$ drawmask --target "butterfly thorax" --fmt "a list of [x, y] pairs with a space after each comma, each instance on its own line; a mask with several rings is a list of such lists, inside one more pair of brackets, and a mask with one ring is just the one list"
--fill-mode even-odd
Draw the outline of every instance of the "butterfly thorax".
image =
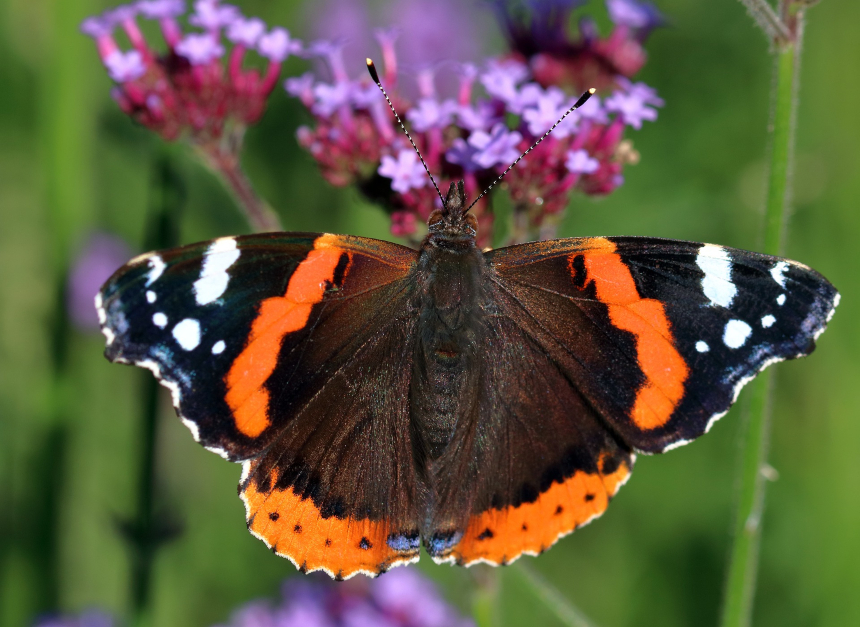
[[414, 305], [419, 314], [411, 393], [414, 433], [421, 435], [415, 447], [423, 456], [431, 460], [439, 457], [450, 442], [459, 418], [469, 413], [470, 405], [475, 401], [473, 392], [479, 369], [477, 347], [481, 345], [487, 266], [480, 251], [475, 244], [476, 222], [473, 216], [465, 213], [464, 191], [461, 183], [457, 190], [452, 183], [444, 209], [433, 213], [429, 221], [430, 232], [421, 247], [417, 267], [417, 286]]

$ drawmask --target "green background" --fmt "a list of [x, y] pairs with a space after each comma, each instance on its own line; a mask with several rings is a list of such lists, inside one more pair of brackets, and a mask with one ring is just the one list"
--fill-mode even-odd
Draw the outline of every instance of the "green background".
[[[122, 616], [128, 605], [129, 571], [126, 549], [115, 522], [132, 512], [140, 450], [141, 395], [147, 373], [107, 363], [101, 335], [73, 334], [59, 386], [52, 373], [52, 323], [57, 277], [92, 229], [107, 229], [140, 244], [155, 163], [165, 152], [159, 140], [127, 120], [108, 97], [110, 85], [89, 39], [77, 34], [79, 20], [109, 5], [97, 0], [3, 0], [0, 13], [0, 625], [22, 625], [50, 604], [70, 612], [97, 605]], [[780, 478], [768, 488], [755, 625], [860, 625], [860, 400], [859, 211], [860, 89], [860, 2], [826, 0], [809, 11], [801, 80], [794, 204], [786, 254], [823, 272], [844, 294], [838, 313], [811, 358], [778, 365], [770, 461]], [[607, 199], [575, 198], [560, 235], [649, 235], [712, 242], [754, 250], [760, 246], [771, 70], [767, 43], [737, 0], [658, 0], [672, 25], [655, 33], [648, 45], [650, 60], [639, 77], [658, 89], [667, 102], [658, 121], [628, 135], [642, 155], [641, 164], [626, 169], [626, 184]], [[600, 626], [716, 624], [730, 540], [739, 432], [744, 402], [738, 404], [705, 438], [665, 456], [640, 457], [634, 474], [602, 519], [567, 538], [530, 564]], [[164, 399], [158, 450], [159, 493], [185, 532], [159, 554], [155, 567], [154, 624], [200, 626], [226, 620], [233, 607], [258, 596], [276, 596], [279, 582], [296, 570], [247, 533], [235, 487], [241, 469], [198, 447]], [[386, 217], [350, 189], [331, 189], [294, 139], [295, 128], [310, 118], [278, 89], [264, 120], [249, 131], [244, 163], [259, 192], [278, 210], [286, 228], [388, 237]], [[180, 144], [166, 150], [189, 195], [180, 235], [184, 243], [248, 230], [224, 189]], [[503, 625], [555, 625], [557, 620], [522, 579], [515, 565], [499, 571]], [[419, 568], [442, 585], [449, 598], [467, 612], [483, 565], [470, 570], [435, 565], [424, 555]], [[243, 10], [303, 35], [307, 8], [293, 1], [237, 1]]]

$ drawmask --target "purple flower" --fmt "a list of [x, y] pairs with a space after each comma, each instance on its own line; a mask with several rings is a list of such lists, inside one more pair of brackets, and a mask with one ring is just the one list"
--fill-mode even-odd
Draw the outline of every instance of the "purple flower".
[[291, 39], [287, 30], [280, 27], [276, 27], [266, 34], [260, 37], [257, 47], [258, 52], [264, 57], [274, 62], [283, 62], [291, 54], [296, 54], [301, 52], [301, 41]]
[[184, 0], [139, 0], [136, 5], [141, 14], [150, 19], [164, 19], [177, 17], [185, 12], [186, 8]]
[[[562, 49], [568, 45], [568, 26], [570, 13], [577, 7], [585, 3], [585, 0], [531, 0], [525, 3], [518, 0], [490, 0], [511, 47], [527, 56], [531, 56], [541, 51]], [[528, 11], [520, 10], [523, 4], [528, 6]]]
[[331, 116], [337, 110], [341, 107], [348, 104], [350, 100], [351, 91], [349, 82], [340, 82], [333, 84], [319, 83], [313, 87], [313, 93], [316, 101], [312, 107], [312, 111], [316, 114], [325, 117]]
[[521, 115], [526, 107], [538, 104], [545, 92], [541, 86], [536, 83], [527, 83], [513, 93], [513, 94], [506, 102], [508, 109], [517, 115]]
[[290, 95], [301, 99], [303, 103], [313, 103], [314, 76], [312, 72], [307, 72], [298, 77], [293, 77], [287, 78], [284, 82], [284, 89]]
[[105, 58], [104, 63], [111, 79], [118, 83], [128, 82], [136, 79], [142, 76], [146, 73], [146, 68], [141, 53], [136, 50], [125, 52], [115, 50]]
[[176, 47], [177, 54], [185, 57], [193, 65], [203, 65], [207, 64], [223, 55], [225, 51], [224, 47], [216, 37], [208, 33], [203, 34], [199, 33], [193, 33], [185, 36]]
[[424, 187], [428, 182], [428, 177], [421, 164], [416, 153], [410, 149], [403, 149], [398, 154], [396, 159], [389, 155], [382, 156], [378, 172], [381, 176], [392, 179], [391, 188], [400, 193], [405, 193], [411, 189]]
[[239, 9], [232, 5], [221, 5], [219, 0], [197, 0], [194, 4], [194, 13], [190, 16], [188, 21], [191, 25], [199, 27], [209, 31], [216, 31], [230, 24], [241, 16]]
[[366, 585], [359, 587], [320, 582], [314, 583], [292, 580], [283, 585], [283, 602], [276, 606], [260, 601], [252, 602], [234, 614], [229, 627], [474, 627], [472, 622], [459, 616], [441, 597], [433, 584], [413, 570], [397, 569]]
[[665, 23], [663, 16], [655, 6], [650, 3], [637, 0], [605, 0], [610, 19], [619, 26], [626, 26], [646, 35], [655, 28]]
[[412, 569], [400, 569], [390, 573], [396, 576], [380, 578], [371, 590], [372, 597], [379, 607], [387, 613], [407, 619], [405, 623], [415, 627], [452, 627], [470, 625], [471, 621], [465, 621], [454, 613], [438, 594], [431, 582]]
[[463, 168], [466, 172], [471, 172], [481, 168], [474, 161], [474, 157], [479, 149], [471, 145], [462, 138], [455, 138], [452, 147], [446, 152], [445, 156], [446, 160]]
[[139, 12], [137, 5], [120, 5], [105, 12], [103, 15], [107, 21], [117, 25], [135, 18]]
[[115, 627], [116, 623], [111, 616], [104, 612], [97, 610], [88, 610], [76, 617], [64, 617], [58, 616], [41, 618], [35, 622], [34, 627]]
[[640, 129], [643, 121], [654, 121], [657, 117], [657, 110], [647, 105], [662, 106], [663, 100], [657, 97], [655, 91], [642, 83], [630, 84], [626, 91], [617, 91], [605, 100], [605, 109], [609, 112], [616, 113], [620, 115], [625, 124], [629, 125], [636, 129]]
[[[570, 108], [565, 95], [561, 90], [555, 87], [551, 87], [542, 95], [538, 99], [534, 107], [530, 107], [524, 110], [522, 114], [523, 120], [527, 123], [529, 131], [533, 136], [538, 137], [547, 132], [566, 112]], [[576, 130], [576, 121], [569, 116], [557, 126], [553, 132], [556, 138], [566, 137]]]
[[258, 18], [246, 18], [240, 17], [236, 19], [227, 27], [226, 36], [231, 42], [250, 48], [254, 47], [265, 32], [266, 26], [264, 22]]
[[351, 101], [354, 106], [359, 109], [367, 109], [383, 100], [383, 96], [377, 86], [373, 83], [367, 83], [353, 82], [351, 90]]
[[488, 64], [489, 68], [480, 78], [482, 84], [490, 95], [505, 102], [512, 100], [517, 97], [517, 85], [528, 76], [528, 68], [522, 63], [510, 60], [501, 62], [493, 60]]
[[486, 130], [492, 127], [496, 123], [501, 121], [495, 108], [490, 102], [482, 100], [473, 105], [462, 105], [457, 108], [457, 121], [460, 126], [469, 131], [480, 130]]
[[339, 50], [345, 48], [345, 57], [363, 63], [364, 58], [368, 56], [368, 51], [375, 50], [375, 44], [372, 34], [374, 25], [365, 2], [358, 0], [317, 0], [306, 4], [310, 26], [309, 36], [315, 40], [307, 52], [321, 56], [328, 56], [327, 51], [315, 48], [315, 44], [326, 42], [337, 42]]
[[499, 164], [508, 166], [521, 154], [517, 146], [522, 139], [522, 135], [516, 131], [509, 131], [505, 125], [500, 123], [495, 126], [489, 134], [481, 130], [475, 131], [469, 136], [468, 143], [479, 151], [474, 155], [473, 161], [482, 168], [489, 168]]
[[665, 104], [664, 100], [657, 95], [657, 91], [643, 82], [633, 83], [630, 80], [620, 76], [617, 81], [620, 86], [629, 93], [634, 95], [642, 100], [646, 104], [661, 107]]
[[453, 61], [477, 61], [481, 54], [482, 42], [487, 40], [484, 15], [473, 8], [471, 3], [460, 0], [435, 0], [431, 3], [424, 0], [389, 0], [385, 14], [391, 15], [392, 24], [398, 27], [404, 35], [399, 52], [405, 66], [417, 67]]
[[110, 21], [101, 16], [94, 16], [85, 19], [80, 26], [81, 33], [93, 38], [97, 38], [109, 35], [114, 31], [114, 24]]
[[578, 149], [580, 150], [572, 150], [567, 153], [566, 157], [565, 165], [569, 172], [576, 174], [590, 174], [598, 170], [600, 165], [598, 160], [590, 156], [586, 150]]
[[93, 301], [103, 283], [112, 275], [115, 270], [127, 261], [132, 256], [129, 248], [124, 241], [113, 235], [105, 233], [94, 233], [87, 240], [80, 253], [71, 265], [67, 281], [67, 309], [70, 320], [81, 331], [98, 331], [99, 324]]
[[407, 117], [414, 126], [416, 131], [421, 132], [425, 132], [432, 128], [443, 128], [451, 123], [457, 108], [457, 104], [451, 100], [446, 100], [440, 103], [436, 98], [422, 98], [415, 107], [408, 112]]
[[599, 96], [594, 95], [583, 105], [570, 115], [575, 119], [588, 120], [600, 124], [604, 124], [608, 123], [609, 119], [605, 110], [602, 105], [602, 102]]

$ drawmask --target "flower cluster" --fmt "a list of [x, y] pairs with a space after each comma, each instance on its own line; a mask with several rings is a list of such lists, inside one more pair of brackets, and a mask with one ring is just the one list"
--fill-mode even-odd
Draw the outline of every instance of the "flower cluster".
[[592, 86], [600, 91], [613, 87], [618, 77], [631, 78], [642, 68], [646, 60], [643, 43], [653, 29], [664, 24], [664, 19], [654, 5], [640, 0], [605, 0], [607, 10], [614, 26], [609, 36], [602, 39], [592, 17], [582, 17], [577, 33], [569, 33], [568, 28], [571, 12], [587, 2], [584, 0], [535, 0], [528, 2], [529, 10], [523, 8], [524, 0], [491, 0], [510, 46], [515, 55], [528, 62], [535, 81], [544, 86], [555, 85], [580, 91]]
[[88, 610], [77, 616], [58, 616], [42, 617], [34, 622], [35, 627], [115, 627], [117, 623], [110, 615], [98, 610]]
[[291, 580], [284, 585], [282, 601], [276, 605], [263, 601], [254, 602], [239, 610], [233, 617], [228, 627], [470, 627], [474, 623], [459, 616], [452, 607], [446, 604], [432, 584], [413, 569], [395, 569], [376, 580], [368, 581], [349, 581], [335, 586], [328, 581], [314, 583], [306, 579], [301, 581]]
[[[220, 140], [228, 131], [235, 138], [247, 125], [256, 122], [265, 111], [267, 98], [278, 83], [282, 63], [291, 55], [300, 52], [302, 46], [283, 28], [268, 29], [262, 19], [243, 16], [237, 7], [214, 0], [197, 0], [187, 18], [188, 30], [179, 23], [187, 11], [184, 0], [139, 0], [109, 10], [98, 16], [86, 19], [81, 26], [82, 31], [95, 39], [100, 57], [115, 85], [112, 95], [124, 112], [170, 141], [186, 133], [198, 145]], [[140, 19], [158, 21], [165, 44], [159, 52], [145, 38], [138, 23]], [[247, 53], [252, 50], [265, 62], [265, 68], [245, 67]], [[131, 46], [126, 51], [120, 47], [115, 35], [123, 31]]]
[[[606, 0], [616, 27], [608, 39], [600, 39], [590, 21], [582, 25], [577, 39], [569, 39], [565, 25], [575, 0], [538, 0], [531, 3], [530, 21], [509, 2], [494, 3], [511, 43], [511, 52], [478, 65], [463, 64], [456, 67], [459, 88], [453, 98], [442, 95], [436, 83], [445, 66], [425, 67], [417, 71], [418, 96], [408, 100], [397, 88], [396, 32], [389, 30], [376, 31], [384, 68], [383, 82], [440, 187], [464, 178], [468, 197], [474, 198], [523, 152], [554, 125], [587, 86], [597, 85], [601, 92], [557, 126], [551, 135], [508, 175], [505, 182], [515, 207], [515, 240], [551, 235], [574, 189], [593, 195], [608, 194], [623, 182], [622, 168], [639, 157], [623, 134], [627, 128], [640, 129], [644, 121], [654, 121], [663, 102], [649, 86], [628, 80], [645, 62], [641, 43], [660, 18], [651, 6], [631, 0]], [[345, 69], [341, 42], [319, 41], [310, 46], [307, 53], [324, 59], [331, 79], [320, 80], [312, 73], [286, 80], [286, 92], [300, 99], [314, 117], [314, 125], [299, 128], [298, 140], [318, 162], [326, 179], [336, 186], [353, 185], [391, 212], [393, 234], [418, 240], [422, 224], [440, 201], [413, 149], [396, 124], [376, 86], [366, 76], [352, 77]], [[481, 219], [480, 245], [490, 243], [491, 196], [472, 209]]]
[[132, 255], [130, 247], [119, 237], [105, 232], [98, 232], [90, 235], [72, 264], [67, 278], [66, 293], [66, 302], [69, 319], [78, 330], [86, 332], [99, 331], [99, 322], [93, 304], [94, 298], [105, 281], [113, 274], [115, 270], [130, 259]]

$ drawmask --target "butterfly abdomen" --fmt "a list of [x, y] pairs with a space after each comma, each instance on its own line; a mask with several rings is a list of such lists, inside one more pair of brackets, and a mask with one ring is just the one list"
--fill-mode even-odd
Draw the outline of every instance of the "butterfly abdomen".
[[423, 440], [422, 447], [430, 459], [438, 459], [450, 442], [459, 417], [467, 413], [467, 406], [474, 394], [479, 368], [479, 351], [482, 343], [483, 315], [487, 267], [479, 250], [474, 245], [457, 250], [428, 246], [423, 247], [418, 260], [418, 286], [415, 306], [419, 313], [411, 395], [413, 420]]

